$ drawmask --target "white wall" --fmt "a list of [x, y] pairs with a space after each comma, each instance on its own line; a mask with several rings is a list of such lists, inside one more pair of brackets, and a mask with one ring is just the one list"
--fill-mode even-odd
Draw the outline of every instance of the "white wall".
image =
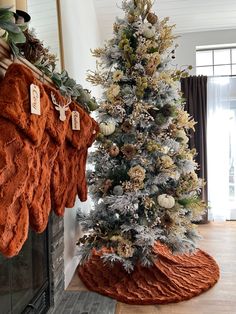
[[180, 45], [176, 51], [176, 58], [175, 62], [179, 67], [183, 65], [191, 65], [195, 68], [191, 71], [192, 76], [196, 74], [195, 65], [196, 67], [196, 46], [208, 45], [229, 44], [236, 43], [236, 29], [232, 30], [212, 31], [203, 32], [187, 33], [180, 35], [181, 37], [175, 41]]
[[[92, 87], [86, 80], [86, 73], [89, 69], [94, 70], [96, 66], [96, 60], [91, 55], [90, 49], [93, 49], [101, 46], [100, 34], [93, 2], [93, 0], [61, 0], [62, 23], [64, 52], [65, 62], [65, 67], [69, 74], [73, 78], [84, 87], [90, 89], [95, 97], [100, 97], [99, 89]], [[65, 236], [65, 249], [64, 253], [65, 269], [65, 287], [67, 287], [71, 279], [78, 264], [78, 258], [75, 256], [76, 242], [79, 236], [79, 229], [76, 220], [76, 210], [79, 206], [84, 210], [89, 210], [90, 206], [90, 202], [89, 201], [82, 204], [78, 201], [73, 209], [66, 209], [64, 220]]]
[[50, 48], [50, 51], [57, 55], [58, 63], [60, 69], [60, 59], [59, 36], [58, 27], [57, 8], [57, 4], [55, 0], [28, 0], [27, 2], [28, 8], [28, 12], [32, 18], [30, 22], [30, 28], [34, 29], [38, 38], [43, 41], [45, 46]]

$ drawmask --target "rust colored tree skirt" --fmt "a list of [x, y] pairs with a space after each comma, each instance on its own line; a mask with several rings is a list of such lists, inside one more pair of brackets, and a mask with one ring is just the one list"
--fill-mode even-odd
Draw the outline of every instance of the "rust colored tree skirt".
[[103, 260], [100, 258], [104, 252], [109, 252], [106, 248], [98, 252], [94, 250], [93, 255], [86, 264], [78, 268], [78, 274], [81, 279], [88, 289], [110, 297], [122, 302], [130, 304], [148, 305], [155, 304], [164, 304], [172, 302], [178, 302], [189, 299], [200, 294], [213, 286], [219, 280], [219, 268], [214, 259], [202, 250], [197, 250], [195, 254], [191, 255], [172, 255], [167, 247], [158, 243], [153, 250], [158, 254], [156, 264], [150, 268], [146, 268], [138, 265], [130, 275], [125, 271], [121, 265], [117, 263], [114, 267], [103, 263]]

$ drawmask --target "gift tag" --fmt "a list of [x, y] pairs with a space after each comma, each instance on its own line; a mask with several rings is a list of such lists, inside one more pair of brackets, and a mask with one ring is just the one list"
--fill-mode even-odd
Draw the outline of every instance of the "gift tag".
[[79, 129], [80, 131], [80, 115], [78, 111], [72, 111], [72, 130], [78, 131]]
[[40, 90], [38, 86], [34, 84], [31, 84], [30, 87], [30, 95], [31, 109], [31, 113], [37, 115], [41, 115], [40, 100]]
[[69, 109], [69, 106], [72, 100], [70, 99], [72, 98], [67, 99], [66, 104], [60, 103], [57, 101], [55, 96], [53, 92], [51, 92], [51, 99], [54, 105], [55, 105], [55, 108], [58, 112], [59, 110], [59, 117], [60, 121], [66, 121], [66, 111], [70, 110]]

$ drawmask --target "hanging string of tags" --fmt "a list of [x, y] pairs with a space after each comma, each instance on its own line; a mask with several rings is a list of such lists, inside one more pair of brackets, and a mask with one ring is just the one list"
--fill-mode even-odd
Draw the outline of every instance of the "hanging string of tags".
[[[51, 94], [51, 99], [55, 106], [55, 109], [59, 111], [60, 115], [59, 118], [61, 121], [65, 121], [66, 119], [66, 112], [69, 108], [69, 104], [70, 105], [72, 101], [69, 97], [66, 103], [67, 104], [59, 103], [57, 101], [55, 96], [52, 91]], [[76, 130], [74, 131], [80, 130], [80, 115], [78, 111], [72, 111], [72, 130]]]
[[[31, 110], [31, 114], [40, 115], [41, 115], [40, 96], [40, 90], [38, 86], [34, 84], [30, 84], [30, 92]], [[51, 98], [52, 102], [55, 106], [55, 110], [59, 111], [59, 118], [62, 122], [66, 121], [66, 111], [70, 110], [69, 109], [69, 105], [72, 103], [71, 97], [67, 99], [66, 103], [61, 103], [57, 101], [55, 94], [51, 91]], [[72, 130], [77, 131], [81, 130], [80, 129], [80, 115], [78, 111], [72, 111]]]

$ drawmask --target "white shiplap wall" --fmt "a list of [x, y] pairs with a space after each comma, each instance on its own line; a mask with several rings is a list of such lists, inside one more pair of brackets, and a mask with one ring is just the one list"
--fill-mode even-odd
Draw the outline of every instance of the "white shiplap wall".
[[[93, 0], [61, 0], [62, 28], [64, 47], [64, 57], [65, 67], [73, 78], [84, 87], [92, 91], [92, 95], [99, 99], [100, 97], [100, 90], [94, 87], [88, 82], [86, 80], [87, 70], [96, 70], [96, 59], [92, 55], [90, 49], [93, 49], [102, 45], [96, 14], [94, 6]], [[80, 208], [87, 213], [91, 209], [92, 205], [90, 199], [86, 202], [82, 203], [77, 201], [73, 209], [66, 209], [64, 218], [65, 242], [64, 260], [65, 270], [65, 287], [67, 287], [74, 273], [79, 261], [78, 256], [76, 256], [76, 242], [81, 235], [76, 218], [77, 209]]]
[[[236, 0], [161, 0], [156, 0], [154, 3], [154, 11], [161, 17], [169, 16], [171, 23], [176, 24], [176, 33], [182, 33], [208, 31], [227, 29], [236, 29]], [[104, 40], [110, 38], [112, 33], [112, 26], [116, 16], [122, 17], [125, 13], [120, 9], [122, 0], [93, 0], [97, 14], [101, 32]]]
[[56, 54], [59, 60], [59, 68], [60, 66], [60, 53], [59, 32], [58, 28], [57, 5], [57, 0], [28, 0], [28, 12], [31, 17], [30, 28], [34, 28], [36, 33], [37, 37], [43, 41], [46, 47], [50, 47], [50, 51], [55, 54]]

